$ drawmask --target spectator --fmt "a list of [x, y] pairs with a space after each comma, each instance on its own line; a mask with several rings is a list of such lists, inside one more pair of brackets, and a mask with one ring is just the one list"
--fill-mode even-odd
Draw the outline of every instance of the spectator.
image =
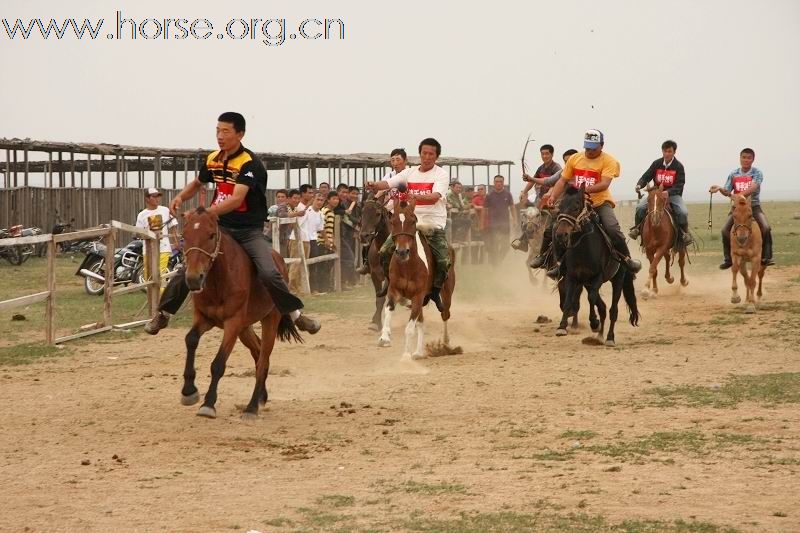
[[487, 224], [486, 223], [486, 212], [484, 206], [486, 195], [486, 189], [484, 185], [478, 185], [473, 194], [471, 201], [475, 214], [472, 219], [473, 230], [473, 234], [482, 236]]
[[452, 241], [457, 242], [465, 242], [467, 231], [469, 227], [472, 210], [471, 206], [463, 191], [463, 185], [457, 181], [452, 184], [451, 189], [446, 198], [448, 210], [448, 214], [452, 224]]
[[[268, 218], [285, 218], [289, 216], [288, 190], [284, 189], [279, 189], [275, 195], [275, 204], [269, 207], [267, 214]], [[284, 232], [282, 227], [279, 231], [280, 237], [279, 250], [283, 253], [288, 245], [288, 230]], [[276, 222], [269, 221], [265, 226], [265, 233], [268, 239], [272, 242], [273, 226]]]
[[496, 175], [493, 181], [493, 190], [485, 197], [484, 206], [487, 216], [487, 228], [484, 239], [490, 264], [497, 265], [501, 263], [508, 251], [510, 235], [511, 219], [513, 218], [516, 227], [517, 214], [514, 208], [514, 201], [510, 192], [506, 189], [503, 175]]
[[340, 183], [336, 188], [336, 192], [339, 197], [339, 208], [345, 209], [349, 204], [349, 199], [348, 184]]
[[340, 238], [340, 257], [342, 281], [344, 289], [355, 285], [356, 279], [354, 253], [354, 226], [350, 216], [355, 206], [355, 202], [351, 202], [348, 186], [341, 184], [337, 188], [339, 203], [334, 209], [334, 214], [341, 217], [340, 229], [341, 233]]
[[[310, 185], [304, 184], [297, 190], [290, 191], [290, 201], [295, 202], [294, 198], [298, 197], [298, 202], [295, 209], [290, 211], [290, 216], [297, 217], [297, 223], [300, 228], [300, 235], [295, 235], [294, 229], [291, 229], [288, 244], [288, 257], [293, 258], [301, 258], [301, 252], [307, 259], [310, 249], [310, 245], [307, 236], [304, 231], [305, 217], [307, 209], [307, 204], [303, 202], [304, 197], [310, 204], [313, 194], [313, 190]], [[289, 265], [289, 284], [290, 290], [294, 293], [299, 293], [301, 285], [302, 266], [300, 262], [296, 262]]]
[[321, 182], [319, 185], [318, 189], [318, 193], [322, 195], [324, 202], [327, 198], [327, 196], [330, 191], [330, 184], [327, 182]]
[[[317, 193], [305, 215], [306, 219], [305, 228], [309, 243], [309, 258], [321, 256], [327, 254], [322, 243], [325, 230], [324, 217], [322, 210], [325, 200], [321, 193]], [[309, 274], [309, 282], [312, 293], [323, 293], [328, 291], [328, 284], [325, 279], [324, 274], [328, 267], [324, 262], [308, 266]]]
[[[159, 269], [162, 275], [168, 271], [169, 259], [173, 250], [178, 248], [177, 222], [166, 206], [160, 205], [162, 195], [157, 188], [148, 188], [145, 194], [146, 207], [138, 215], [135, 223], [136, 227], [148, 229], [160, 236], [159, 243]], [[151, 279], [149, 271], [149, 262], [145, 256], [144, 266], [146, 279]], [[146, 254], [147, 246], [143, 246], [143, 254]], [[162, 282], [162, 292], [167, 284]]]
[[301, 195], [301, 201], [304, 206], [310, 206], [314, 198], [315, 193], [314, 189], [311, 185], [307, 184], [303, 184], [299, 186], [299, 191]]

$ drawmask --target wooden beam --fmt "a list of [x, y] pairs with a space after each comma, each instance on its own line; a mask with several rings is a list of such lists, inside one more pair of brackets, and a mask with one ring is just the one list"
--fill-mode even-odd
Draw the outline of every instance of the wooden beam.
[[56, 253], [55, 246], [55, 242], [51, 240], [48, 244], [47, 257], [47, 288], [48, 296], [45, 314], [46, 342], [51, 345], [55, 343], [55, 308], [56, 286], [56, 272], [55, 259]]
[[0, 302], [0, 311], [17, 307], [29, 305], [47, 300], [50, 294], [49, 290], [37, 293], [12, 299]]
[[53, 344], [60, 344], [72, 340], [88, 336], [105, 332], [112, 330], [112, 326], [104, 326], [92, 330], [86, 331], [71, 335], [54, 339]]
[[113, 284], [115, 273], [114, 257], [115, 253], [115, 229], [111, 228], [105, 237], [105, 242], [106, 248], [104, 269], [105, 273], [104, 289], [103, 296], [104, 300], [103, 305], [103, 323], [105, 327], [112, 327], [112, 306]]
[[157, 239], [155, 233], [147, 229], [134, 226], [121, 222], [114, 220], [112, 220], [110, 225], [114, 228], [147, 238], [153, 239]]
[[4, 247], [31, 244], [35, 244], [49, 242], [54, 236], [50, 234], [42, 234], [40, 235], [36, 235], [24, 237], [20, 237], [8, 238], [0, 240], [0, 246]]
[[95, 228], [97, 229], [80, 230], [80, 231], [64, 233], [51, 236], [55, 243], [65, 242], [75, 240], [80, 240], [93, 238], [102, 236], [106, 236], [111, 232], [111, 228]]

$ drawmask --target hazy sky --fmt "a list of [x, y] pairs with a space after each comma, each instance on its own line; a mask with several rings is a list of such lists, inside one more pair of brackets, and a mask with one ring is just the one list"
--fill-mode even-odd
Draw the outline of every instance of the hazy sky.
[[[215, 118], [222, 110], [240, 110], [249, 121], [245, 144], [255, 150], [334, 153], [384, 152], [401, 145], [413, 152], [419, 140], [429, 135], [440, 139], [445, 155], [512, 159], [512, 189], [519, 190], [519, 157], [527, 134], [532, 132], [537, 145], [528, 151], [529, 167], [538, 164], [538, 144], [552, 142], [558, 153], [580, 145], [584, 129], [599, 128], [606, 134], [606, 150], [622, 162], [622, 176], [611, 188], [616, 198], [632, 198], [635, 181], [659, 154], [662, 140], [674, 138], [687, 171], [686, 197], [703, 200], [709, 184], [720, 183], [737, 164], [739, 150], [748, 145], [756, 150], [756, 165], [765, 172], [764, 198], [799, 196], [800, 133], [800, 0], [683, 0], [472, 2], [407, 0], [402, 2], [124, 1], [61, 2], [26, 0], [4, 0], [0, 6], [1, 19], [105, 18], [100, 38], [9, 39], [0, 19], [0, 137], [178, 147], [214, 147]], [[345, 39], [288, 40], [281, 46], [265, 46], [260, 39], [215, 39], [231, 18], [287, 19], [288, 33], [306, 18], [343, 20]], [[211, 39], [106, 40], [105, 35], [115, 27], [117, 9], [128, 19], [205, 18], [215, 25]]]

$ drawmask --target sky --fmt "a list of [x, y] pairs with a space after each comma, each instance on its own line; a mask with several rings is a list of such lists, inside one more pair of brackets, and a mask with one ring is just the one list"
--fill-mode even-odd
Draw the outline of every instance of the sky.
[[[0, 137], [190, 148], [214, 148], [216, 117], [227, 109], [241, 112], [249, 123], [244, 143], [255, 151], [328, 153], [387, 152], [398, 146], [414, 152], [420, 139], [433, 135], [442, 143], [444, 155], [512, 160], [512, 191], [521, 188], [519, 159], [528, 134], [536, 140], [527, 151], [528, 167], [536, 169], [539, 144], [552, 143], [558, 152], [580, 147], [584, 130], [598, 127], [606, 136], [605, 150], [621, 161], [622, 173], [612, 186], [612, 194], [619, 199], [633, 198], [635, 182], [660, 153], [660, 144], [668, 138], [678, 141], [678, 157], [687, 169], [686, 199], [707, 200], [709, 185], [720, 184], [737, 165], [740, 149], [752, 146], [765, 177], [762, 199], [800, 198], [798, 134], [800, 119], [800, 1], [796, 0], [604, 0], [458, 2], [449, 0], [388, 2], [346, 1], [94, 1], [72, 2], [4, 0], [0, 8]], [[289, 39], [277, 46], [278, 22], [267, 25], [272, 46], [265, 45], [260, 21], [253, 37], [216, 39], [231, 19], [286, 19], [286, 36], [307, 19], [341, 19], [345, 37], [334, 31], [331, 39]], [[105, 19], [97, 39], [77, 39], [69, 32], [62, 38], [9, 38], [2, 19], [12, 26], [17, 19]], [[173, 23], [169, 39], [153, 20], [141, 26], [144, 19], [187, 19], [207, 19], [215, 28], [208, 39], [180, 36]], [[123, 28], [126, 39], [106, 38], [115, 29], [118, 10], [152, 38], [130, 38], [130, 23]], [[234, 21], [230, 33], [241, 37], [244, 25]], [[305, 26], [307, 36], [317, 33], [313, 22]], [[198, 37], [204, 34], [204, 23], [194, 26]]]

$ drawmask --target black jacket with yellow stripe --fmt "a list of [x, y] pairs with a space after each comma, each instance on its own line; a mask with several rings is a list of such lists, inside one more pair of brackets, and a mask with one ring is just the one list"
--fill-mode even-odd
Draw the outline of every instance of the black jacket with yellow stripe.
[[262, 228], [267, 216], [266, 195], [267, 176], [264, 166], [250, 150], [242, 146], [225, 160], [219, 150], [208, 155], [199, 172], [199, 180], [204, 183], [215, 183], [215, 192], [212, 205], [218, 204], [233, 194], [234, 187], [238, 184], [245, 185], [249, 188], [242, 204], [235, 210], [220, 216], [220, 226], [233, 229]]

